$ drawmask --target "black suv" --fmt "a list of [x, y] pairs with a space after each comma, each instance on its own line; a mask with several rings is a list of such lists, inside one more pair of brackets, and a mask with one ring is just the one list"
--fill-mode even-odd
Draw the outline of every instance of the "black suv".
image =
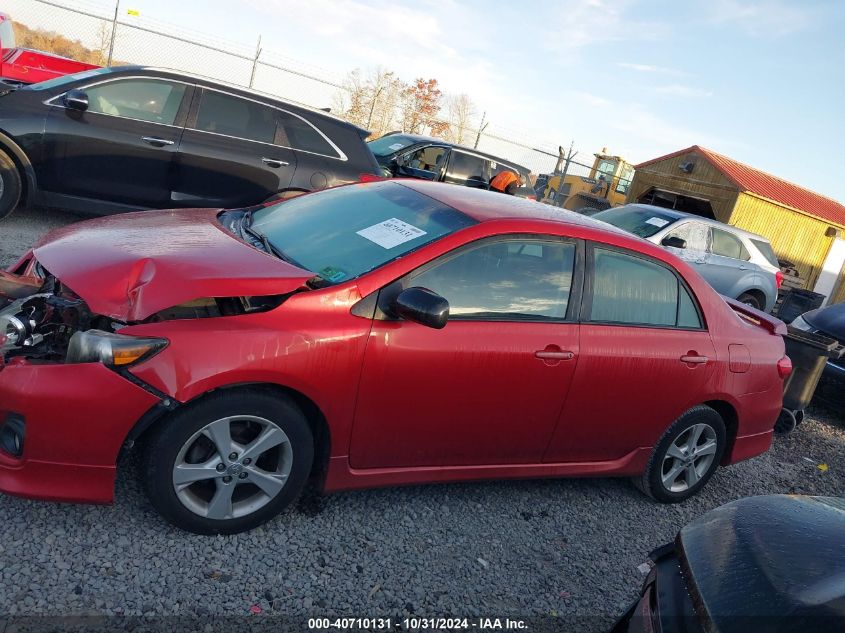
[[491, 179], [502, 171], [508, 170], [518, 175], [526, 186], [529, 182], [530, 169], [480, 151], [453, 144], [441, 139], [397, 132], [388, 134], [367, 143], [382, 169], [383, 175], [390, 177], [409, 177], [450, 183], [479, 188], [488, 189]]
[[3, 85], [0, 95], [0, 219], [20, 205], [57, 207], [81, 212], [102, 214], [146, 208], [248, 206], [291, 191], [308, 191], [357, 180], [364, 174], [381, 174], [379, 167], [364, 141], [369, 133], [322, 111], [304, 108], [258, 93], [175, 72], [141, 67], [118, 67], [88, 71], [18, 88]]

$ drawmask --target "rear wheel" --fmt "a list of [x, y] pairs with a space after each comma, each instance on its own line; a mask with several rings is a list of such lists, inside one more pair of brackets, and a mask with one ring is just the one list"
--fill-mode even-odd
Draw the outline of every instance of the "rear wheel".
[[22, 191], [22, 185], [21, 176], [14, 161], [6, 154], [0, 151], [0, 220], [10, 215], [18, 205]]
[[746, 292], [740, 295], [737, 299], [739, 302], [750, 306], [754, 308], [762, 311], [764, 307], [760, 297], [753, 293]]
[[276, 516], [299, 495], [308, 479], [313, 459], [313, 438], [304, 415], [292, 401], [256, 389], [236, 392], [222, 392], [178, 411], [161, 426], [146, 448], [143, 470], [144, 482], [150, 502], [169, 521], [182, 529], [201, 534], [232, 534], [252, 529]]
[[709, 406], [699, 405], [689, 410], [677, 419], [663, 435], [654, 450], [645, 472], [633, 481], [638, 488], [656, 500], [666, 503], [674, 503], [686, 500], [701, 490], [715, 471], [722, 458], [726, 442], [726, 433], [724, 423], [720, 415]]

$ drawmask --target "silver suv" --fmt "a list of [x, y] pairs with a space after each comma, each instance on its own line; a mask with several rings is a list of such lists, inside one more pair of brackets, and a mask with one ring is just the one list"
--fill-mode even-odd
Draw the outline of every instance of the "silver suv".
[[769, 312], [774, 306], [782, 276], [776, 257], [768, 240], [764, 237], [717, 221], [686, 213], [645, 204], [630, 204], [597, 213], [593, 217], [663, 246], [695, 267], [702, 276], [721, 294], [734, 298], [755, 308]]

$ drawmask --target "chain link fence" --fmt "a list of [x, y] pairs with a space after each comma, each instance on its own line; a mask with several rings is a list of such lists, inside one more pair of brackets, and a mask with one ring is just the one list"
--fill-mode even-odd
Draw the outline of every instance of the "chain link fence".
[[[33, 28], [44, 29], [71, 40], [77, 40], [86, 48], [98, 52], [105, 65], [110, 57], [113, 65], [134, 64], [162, 67], [203, 76], [231, 84], [247, 87], [309, 107], [336, 110], [336, 104], [343, 99], [345, 76], [287, 57], [262, 46], [258, 35], [254, 44], [230, 41], [141, 16], [128, 14], [126, 2], [117, 13], [114, 3], [91, 0], [10, 0], [5, 0], [3, 9], [10, 14], [14, 22]], [[491, 124], [483, 127], [481, 131], [470, 126], [464, 130], [464, 143], [526, 167], [536, 174], [552, 172], [559, 156], [556, 147], [522, 137], [511, 130]]]

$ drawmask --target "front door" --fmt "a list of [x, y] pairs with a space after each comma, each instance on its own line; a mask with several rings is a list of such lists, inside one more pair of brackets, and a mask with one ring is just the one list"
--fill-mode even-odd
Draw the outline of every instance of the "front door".
[[653, 446], [662, 434], [681, 413], [696, 405], [714, 377], [717, 365], [714, 346], [692, 293], [677, 272], [664, 264], [626, 250], [595, 246], [587, 267], [593, 271], [588, 283], [581, 315], [580, 358], [564, 413], [545, 458], [546, 462], [598, 462], [619, 460], [639, 448]]
[[170, 199], [173, 160], [181, 139], [186, 106], [194, 88], [182, 82], [145, 77], [134, 77], [103, 82], [81, 88], [88, 95], [89, 106], [85, 112], [64, 108], [61, 95], [55, 98], [46, 121], [44, 160], [38, 173], [39, 183], [45, 191], [146, 207], [166, 207]]
[[449, 153], [448, 147], [436, 145], [427, 145], [416, 149], [401, 156], [397, 164], [396, 171], [396, 176], [433, 180], [439, 179], [441, 172]]
[[375, 320], [367, 346], [354, 423], [350, 460], [353, 468], [539, 463], [563, 406], [579, 356], [579, 327], [570, 314], [570, 297], [576, 304], [580, 280], [574, 264], [579, 243], [558, 238], [513, 237], [477, 242], [441, 258], [381, 291], [382, 306], [402, 288], [417, 286], [431, 289], [450, 301], [450, 320], [443, 330], [435, 330], [404, 320]]

